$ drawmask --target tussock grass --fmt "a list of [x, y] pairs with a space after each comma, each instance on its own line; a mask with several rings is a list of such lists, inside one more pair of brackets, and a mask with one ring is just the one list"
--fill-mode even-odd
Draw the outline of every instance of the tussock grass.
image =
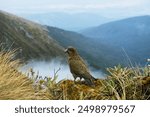
[[109, 68], [107, 69], [109, 73], [109, 74], [106, 79], [102, 80], [102, 79], [95, 81], [95, 87], [90, 87], [86, 85], [85, 85], [84, 81], [78, 81], [75, 83], [71, 80], [63, 80], [57, 83], [56, 83], [54, 79], [56, 79], [57, 76], [53, 78], [50, 78], [46, 80], [39, 80], [39, 82], [37, 86], [40, 87], [43, 85], [45, 86], [48, 91], [52, 96], [52, 99], [58, 100], [62, 99], [60, 100], [144, 100], [149, 99], [150, 93], [150, 77], [148, 76], [149, 72], [148, 68], [147, 67], [143, 68], [128, 68], [126, 67], [124, 68], [120, 66], [116, 66], [113, 68]]
[[19, 60], [12, 60], [14, 54], [13, 53], [15, 52], [10, 52], [4, 53], [0, 52], [0, 99], [49, 99], [49, 96], [45, 95], [47, 94], [43, 92], [36, 92], [32, 86], [33, 82], [24, 75], [18, 72], [17, 70], [19, 66]]
[[79, 81], [75, 82], [72, 80], [64, 80], [57, 82], [56, 81], [57, 77], [58, 77], [57, 73], [59, 70], [55, 72], [54, 77], [47, 77], [43, 78], [36, 73], [33, 69], [30, 69], [30, 72], [26, 76], [22, 74], [17, 70], [20, 65], [20, 64], [19, 60], [12, 60], [14, 53], [15, 52], [11, 52], [3, 53], [1, 51], [0, 56], [0, 99], [39, 99], [62, 100], [143, 100], [150, 99], [150, 70], [148, 66], [141, 68], [140, 67], [132, 68], [123, 67], [119, 65], [114, 67], [115, 68], [107, 68], [108, 74], [106, 78], [102, 80], [102, 79], [95, 81], [95, 87], [90, 87], [86, 85], [84, 81]]
[[[102, 79], [95, 81], [95, 87], [90, 87], [86, 85], [85, 85], [84, 81], [78, 81], [75, 83], [71, 80], [63, 80], [57, 83], [53, 81], [51, 77], [50, 79], [52, 80], [46, 81], [48, 80], [42, 80], [42, 85], [45, 84], [45, 86], [49, 92], [53, 97], [52, 99], [59, 100], [57, 99], [66, 100], [144, 100], [149, 99], [150, 95], [150, 77], [148, 76], [149, 72], [149, 68], [148, 67], [142, 68], [136, 67], [138, 68], [132, 68], [122, 67], [119, 65], [120, 66], [116, 66], [113, 68], [109, 68], [107, 69], [109, 73], [106, 79], [102, 80]], [[40, 81], [39, 84], [40, 85], [41, 85]]]

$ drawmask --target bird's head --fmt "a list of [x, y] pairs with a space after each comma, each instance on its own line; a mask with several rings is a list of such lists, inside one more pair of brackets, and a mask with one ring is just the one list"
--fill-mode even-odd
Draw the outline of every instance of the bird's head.
[[77, 54], [77, 50], [73, 47], [67, 47], [69, 48], [65, 49], [65, 53], [66, 53], [70, 56], [78, 55]]

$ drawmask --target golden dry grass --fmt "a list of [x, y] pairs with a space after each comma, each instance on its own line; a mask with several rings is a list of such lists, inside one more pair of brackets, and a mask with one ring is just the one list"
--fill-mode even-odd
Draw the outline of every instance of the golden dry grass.
[[10, 99], [49, 99], [49, 95], [47, 96], [46, 97], [46, 93], [42, 92], [36, 92], [32, 86], [32, 83], [34, 83], [25, 76], [18, 72], [16, 69], [18, 69], [19, 65], [19, 60], [10, 60], [13, 58], [14, 54], [13, 53], [15, 52], [11, 52], [3, 53], [1, 51], [0, 56], [0, 98], [1, 100]]

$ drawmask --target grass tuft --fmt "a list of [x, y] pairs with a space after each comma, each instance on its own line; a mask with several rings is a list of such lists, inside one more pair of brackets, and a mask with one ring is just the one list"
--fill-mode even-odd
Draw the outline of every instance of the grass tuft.
[[13, 99], [11, 100], [18, 99], [49, 99], [49, 95], [48, 97], [45, 92], [36, 92], [33, 87], [33, 82], [28, 78], [24, 75], [17, 71], [19, 70], [17, 70], [20, 66], [20, 61], [18, 60], [12, 60], [12, 59], [14, 56], [14, 52], [10, 52], [4, 53], [0, 52], [0, 99], [4, 100], [9, 99]]

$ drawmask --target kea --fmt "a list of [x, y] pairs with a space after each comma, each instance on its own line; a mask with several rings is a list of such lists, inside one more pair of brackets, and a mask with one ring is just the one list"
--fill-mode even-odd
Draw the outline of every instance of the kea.
[[74, 82], [78, 76], [81, 80], [82, 78], [84, 79], [86, 84], [90, 86], [94, 86], [94, 80], [96, 80], [90, 73], [88, 68], [84, 61], [80, 56], [75, 48], [71, 47], [68, 47], [65, 51], [66, 54], [67, 52], [68, 56], [68, 62], [70, 70], [70, 71], [72, 74], [74, 78]]

